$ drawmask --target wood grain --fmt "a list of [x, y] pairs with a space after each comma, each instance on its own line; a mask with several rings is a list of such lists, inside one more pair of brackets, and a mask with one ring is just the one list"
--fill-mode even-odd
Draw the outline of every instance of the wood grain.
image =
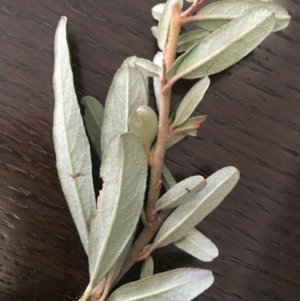
[[[157, 49], [149, 28], [155, 24], [149, 11], [157, 1], [120, 1], [2, 0], [0, 4], [0, 33], [1, 37], [0, 56], [0, 127], [0, 300], [31, 300], [77, 300], [88, 281], [87, 261], [61, 190], [56, 172], [52, 136], [53, 95], [52, 86], [53, 56], [53, 40], [55, 28], [62, 14], [69, 18], [69, 34], [75, 80], [78, 96], [91, 95], [104, 102], [113, 74], [126, 57], [133, 55], [151, 59]], [[171, 246], [156, 251], [154, 255], [156, 272], [184, 266], [211, 268], [215, 275], [215, 285], [195, 300], [250, 301], [296, 301], [300, 297], [300, 110], [299, 95], [300, 51], [300, 13], [299, 0], [281, 0], [292, 16], [291, 25], [283, 31], [273, 34], [257, 49], [232, 68], [212, 77], [212, 85], [197, 111], [208, 115], [208, 119], [201, 127], [198, 137], [185, 140], [168, 151], [166, 162], [177, 180], [196, 174], [207, 176], [223, 166], [234, 165], [241, 171], [241, 180], [225, 202], [197, 227], [218, 244], [220, 255], [213, 263], [203, 264]], [[173, 105], [182, 98], [192, 82], [182, 81], [175, 86]], [[135, 279], [139, 270], [139, 265], [126, 276], [126, 282]]]

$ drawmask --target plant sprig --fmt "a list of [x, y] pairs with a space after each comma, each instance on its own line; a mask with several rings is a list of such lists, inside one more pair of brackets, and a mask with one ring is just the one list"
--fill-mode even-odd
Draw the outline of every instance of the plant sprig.
[[[204, 0], [186, 1], [192, 4], [183, 11], [184, 0], [169, 0], [164, 4], [158, 4], [152, 10], [153, 17], [158, 21], [158, 27], [151, 28], [160, 49], [153, 61], [134, 57], [127, 58], [115, 75], [106, 100], [105, 109], [94, 97], [84, 97], [81, 104], [85, 107], [84, 121], [87, 133], [101, 161], [100, 175], [104, 183], [96, 203], [93, 196], [90, 150], [75, 92], [70, 64], [66, 30], [67, 18], [63, 16], [58, 25], [55, 38], [55, 65], [54, 78], [55, 104], [53, 134], [59, 178], [73, 218], [89, 260], [90, 281], [80, 301], [163, 300], [191, 300], [213, 284], [213, 276], [210, 271], [199, 269], [178, 269], [154, 275], [154, 264], [151, 253], [156, 249], [173, 243], [179, 248], [202, 261], [210, 261], [218, 256], [218, 249], [212, 242], [195, 228], [230, 192], [239, 179], [239, 171], [231, 166], [223, 168], [205, 179], [200, 176], [194, 176], [177, 183], [164, 164], [165, 151], [186, 136], [196, 136], [199, 125], [206, 119], [206, 115], [190, 117], [210, 86], [209, 75], [222, 71], [246, 56], [273, 31], [284, 29], [288, 24], [290, 18], [286, 10], [276, 3], [257, 0], [244, 1], [238, 0], [217, 1], [200, 9]], [[172, 86], [181, 78], [191, 79], [200, 78], [174, 110], [170, 113]], [[144, 259], [140, 280], [123, 286], [111, 294], [113, 287], [133, 264]], [[159, 112], [158, 116], [148, 105], [148, 77], [153, 78], [153, 85]], [[180, 35], [182, 27], [191, 21], [202, 28]], [[134, 239], [139, 218], [143, 223], [143, 228]], [[161, 196], [161, 185], [168, 191]], [[184, 52], [177, 58], [177, 52]], [[146, 191], [147, 177], [149, 185]]]

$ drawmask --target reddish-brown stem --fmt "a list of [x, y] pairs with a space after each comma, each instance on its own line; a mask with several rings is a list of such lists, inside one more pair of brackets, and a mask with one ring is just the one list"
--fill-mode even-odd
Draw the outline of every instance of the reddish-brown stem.
[[191, 13], [193, 13], [201, 6], [204, 1], [205, 0], [197, 0], [199, 1], [195, 1], [187, 10], [180, 14], [180, 18], [183, 20], [187, 18], [193, 14]]
[[174, 2], [172, 8], [170, 28], [167, 45], [165, 47], [163, 63], [163, 73], [161, 81], [160, 103], [158, 133], [155, 151], [151, 158], [150, 171], [150, 179], [148, 196], [145, 211], [142, 217], [144, 228], [134, 243], [130, 250], [118, 277], [113, 284], [116, 284], [131, 267], [134, 263], [143, 259], [140, 253], [151, 240], [157, 232], [163, 223], [171, 213], [172, 210], [163, 211], [158, 214], [155, 209], [155, 204], [159, 196], [161, 185], [161, 172], [168, 139], [170, 133], [169, 128], [169, 114], [171, 90], [173, 83], [180, 78], [173, 77], [169, 82], [167, 79], [167, 70], [170, 68], [174, 61], [176, 53], [178, 39], [181, 27], [185, 19], [189, 17], [200, 5], [204, 0], [193, 2], [193, 5], [186, 11], [180, 14], [180, 7], [178, 1]]

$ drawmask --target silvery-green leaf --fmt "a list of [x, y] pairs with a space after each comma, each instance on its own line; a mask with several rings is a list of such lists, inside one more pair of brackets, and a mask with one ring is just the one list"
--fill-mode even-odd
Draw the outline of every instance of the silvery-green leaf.
[[181, 102], [179, 106], [176, 111], [175, 119], [173, 123], [174, 126], [179, 126], [185, 122], [191, 115], [194, 111], [199, 103], [202, 99], [210, 84], [210, 80], [208, 77], [204, 77], [204, 78], [197, 82], [188, 92]]
[[152, 248], [161, 247], [165, 246], [178, 240], [183, 237], [217, 207], [233, 188], [236, 184], [239, 178], [239, 171], [234, 167], [225, 167], [207, 178], [207, 186], [199, 192], [194, 198], [194, 199], [176, 208], [163, 224], [155, 238]]
[[147, 174], [147, 161], [142, 144], [134, 134], [128, 132], [114, 138], [113, 139], [104, 157], [100, 172], [100, 175], [104, 182], [103, 189], [100, 193], [96, 217], [91, 224], [89, 251], [89, 255], [90, 285], [97, 284], [113, 265], [121, 253], [136, 227], [143, 205]]
[[207, 36], [210, 32], [206, 30], [202, 29], [197, 29], [183, 34], [179, 36], [178, 41], [177, 48], [177, 52], [183, 52], [187, 50], [196, 43], [199, 42]]
[[198, 0], [186, 0], [186, 2], [188, 2], [192, 3]]
[[185, 129], [187, 130], [174, 134], [171, 138], [168, 139], [166, 148], [169, 148], [183, 139], [187, 136], [197, 136], [197, 130], [201, 124], [203, 122], [206, 120], [206, 116], [205, 115], [201, 115], [199, 116], [191, 117], [178, 127], [178, 128]]
[[188, 268], [181, 268], [157, 274], [152, 276], [135, 281], [122, 286], [114, 292], [112, 294], [106, 301], [164, 301], [168, 300], [177, 301], [189, 301], [196, 297], [211, 286], [214, 280], [214, 278], [211, 271], [207, 270]]
[[168, 168], [167, 168], [165, 164], [163, 164], [162, 171], [161, 179], [164, 187], [165, 187], [166, 190], [172, 189], [170, 188], [176, 185], [176, 182]]
[[[153, 77], [153, 84], [155, 97], [156, 101], [157, 108], [159, 111], [160, 107], [160, 95], [161, 79], [158, 77]], [[153, 63], [157, 65], [162, 68], [163, 62], [163, 54], [160, 50], [159, 52], [157, 52], [153, 59]]]
[[178, 183], [166, 192], [156, 203], [155, 208], [157, 211], [171, 209], [184, 204], [188, 201], [192, 199], [196, 194], [206, 186], [206, 180], [201, 176], [197, 175], [188, 178]]
[[[135, 56], [131, 56], [133, 57], [129, 57], [124, 60], [121, 66], [121, 68], [123, 67], [127, 67], [136, 69], [136, 73], [138, 70], [144, 82], [145, 89], [146, 93], [146, 97], [147, 101], [146, 104], [150, 103], [149, 102], [149, 84], [148, 75], [139, 68], [137, 66], [135, 63], [135, 61], [141, 59]], [[145, 102], [145, 101], [146, 100], [142, 101]]]
[[210, 262], [211, 261], [219, 255], [219, 253], [218, 249], [214, 243], [200, 232], [196, 229], [194, 228], [188, 232], [186, 236], [175, 242], [174, 243], [175, 246], [181, 249], [187, 253], [202, 261], [206, 262]]
[[156, 113], [148, 106], [140, 106], [130, 115], [129, 122], [129, 126], [128, 124], [129, 129], [132, 133], [136, 134], [146, 149], [150, 149], [151, 146], [157, 135], [158, 126], [158, 122]]
[[242, 16], [231, 21], [227, 24], [216, 30], [179, 57], [171, 67], [167, 74], [169, 78], [175, 75], [179, 78], [185, 78], [189, 79], [202, 77], [217, 73], [229, 67], [244, 57], [263, 41], [273, 29], [275, 22], [274, 16], [272, 12], [264, 8], [257, 8], [248, 11]]
[[151, 256], [149, 256], [143, 261], [143, 265], [142, 265], [140, 277], [141, 279], [144, 278], [151, 276], [154, 274], [154, 262]]
[[183, 4], [183, 0], [168, 0], [165, 5], [159, 19], [157, 33], [157, 37], [158, 47], [162, 50], [163, 50], [167, 41], [168, 37], [169, 29], [171, 18], [171, 9], [174, 2], [175, 1], [179, 2], [180, 8], [181, 8]]
[[166, 4], [164, 3], [160, 3], [156, 5], [151, 9], [151, 11], [152, 15], [155, 20], [159, 21], [161, 15], [163, 11]]
[[124, 262], [131, 247], [135, 236], [136, 231], [134, 231], [125, 246], [120, 255], [114, 264], [111, 278], [113, 283], [116, 278], [117, 278], [122, 268]]
[[101, 136], [101, 153], [103, 155], [113, 137], [128, 131], [128, 122], [130, 114], [140, 105], [147, 105], [148, 101], [148, 97], [144, 78], [140, 71], [135, 68], [131, 68], [130, 66], [124, 65], [116, 72], [106, 100]]
[[275, 25], [273, 31], [281, 30], [288, 26], [290, 19], [289, 15], [285, 8], [273, 2], [269, 1], [247, 0], [248, 1], [236, 0], [227, 0], [225, 1], [218, 1], [210, 4], [206, 6], [197, 13], [197, 17], [200, 19], [196, 23], [196, 24], [208, 30], [213, 31], [217, 29], [230, 21], [243, 15], [248, 10], [254, 8], [265, 8], [275, 13]]
[[123, 64], [124, 67], [126, 63], [127, 67], [128, 66], [132, 68], [136, 67], [137, 69], [148, 76], [153, 77], [157, 77], [161, 76], [162, 72], [162, 68], [156, 64], [148, 60], [136, 57], [137, 56], [134, 56], [127, 58]]
[[103, 107], [99, 101], [93, 97], [89, 96], [86, 96], [82, 98], [81, 103], [85, 108], [84, 115], [84, 121], [87, 132], [90, 139], [97, 153], [99, 158], [101, 158], [101, 131], [104, 112], [104, 108]]
[[67, 17], [62, 17], [58, 25], [55, 36], [55, 63], [53, 81], [55, 100], [53, 128], [53, 133], [54, 145], [56, 156], [56, 164], [61, 185], [71, 213], [79, 234], [82, 243], [86, 252], [88, 252], [88, 240], [90, 220], [95, 213], [95, 201], [92, 177], [92, 170], [89, 143], [85, 131], [74, 87], [67, 40], [67, 34], [66, 29], [67, 21]]
[[189, 135], [185, 132], [181, 132], [181, 133], [174, 134], [170, 139], [168, 139], [166, 147], [167, 149], [171, 147], [183, 139], [187, 136]]
[[150, 28], [153, 36], [157, 39], [157, 33], [158, 27], [157, 26], [153, 26]]

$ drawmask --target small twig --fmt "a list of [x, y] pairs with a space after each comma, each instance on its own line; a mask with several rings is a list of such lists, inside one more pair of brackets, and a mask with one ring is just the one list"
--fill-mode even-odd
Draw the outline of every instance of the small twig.
[[190, 16], [200, 7], [205, 0], [197, 0], [199, 1], [195, 1], [187, 10], [180, 14], [180, 18], [183, 20], [184, 20]]

